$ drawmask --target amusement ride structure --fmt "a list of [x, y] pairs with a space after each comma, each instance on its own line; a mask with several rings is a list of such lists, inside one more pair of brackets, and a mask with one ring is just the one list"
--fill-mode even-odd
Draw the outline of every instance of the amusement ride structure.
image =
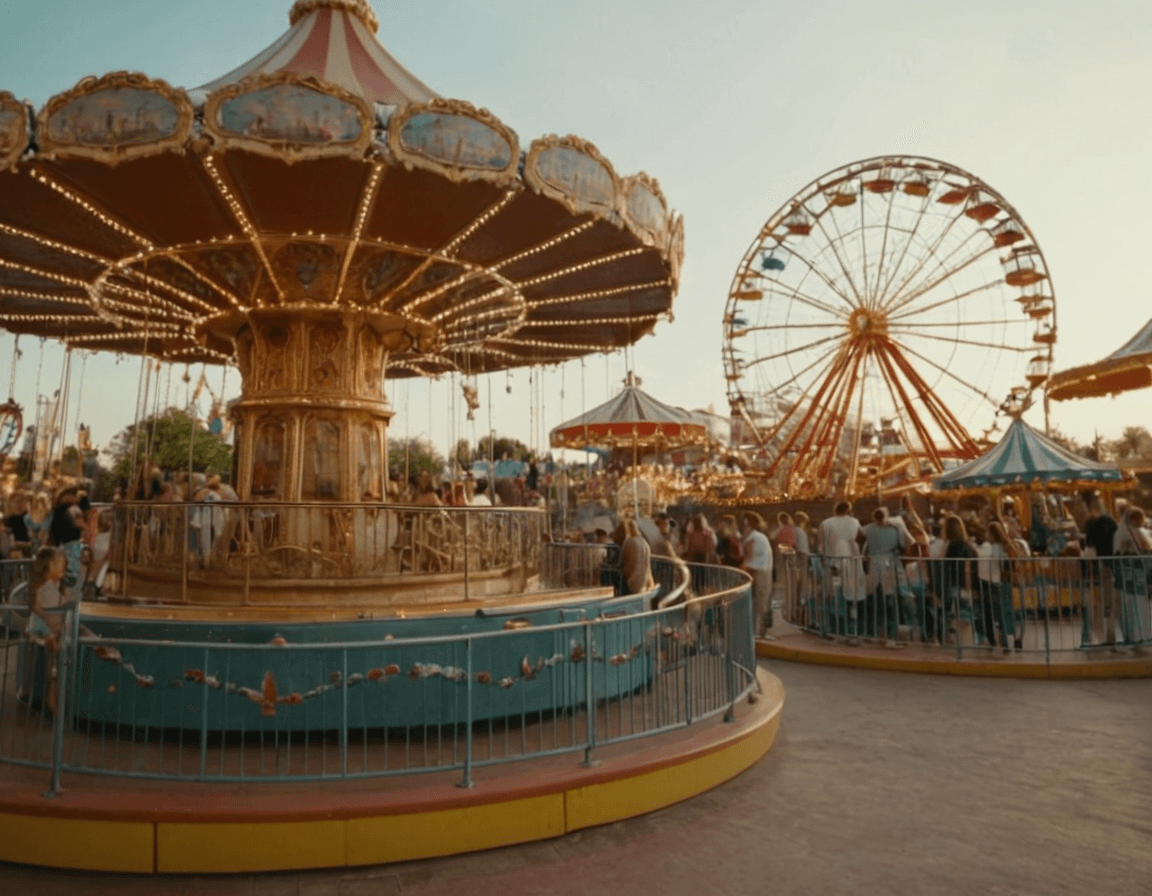
[[1054, 293], [1041, 249], [1020, 215], [1005, 198], [975, 176], [946, 163], [923, 158], [889, 156], [852, 163], [816, 179], [784, 204], [763, 226], [737, 268], [724, 314], [724, 361], [736, 443], [753, 456], [765, 499], [872, 494], [924, 482], [956, 462], [979, 456], [1000, 410], [1018, 411], [1048, 378], [1056, 334]]
[[[242, 377], [241, 395], [229, 411], [235, 434], [235, 499], [209, 508], [128, 501], [118, 506], [106, 591], [115, 603], [84, 606], [84, 623], [97, 634], [253, 641], [383, 636], [497, 628], [524, 605], [595, 609], [616, 596], [609, 587], [555, 589], [540, 570], [546, 515], [534, 507], [467, 511], [387, 504], [388, 378], [481, 373], [564, 360], [632, 344], [671, 311], [683, 254], [683, 226], [648, 175], [619, 176], [594, 146], [576, 137], [542, 137], [523, 150], [515, 133], [488, 111], [438, 95], [401, 66], [376, 40], [377, 19], [365, 0], [298, 0], [287, 33], [251, 61], [193, 91], [127, 71], [87, 78], [33, 112], [9, 93], [0, 93], [0, 327], [59, 340], [73, 348], [134, 354], [168, 362], [236, 365]], [[120, 718], [115, 673], [93, 686], [88, 718]], [[284, 659], [266, 671], [273, 693], [315, 696]], [[376, 721], [396, 725], [426, 717], [417, 701]], [[154, 681], [185, 678], [185, 668], [150, 672]], [[171, 705], [150, 722], [180, 725]], [[645, 598], [633, 595], [626, 607], [644, 608]], [[231, 670], [236, 680], [265, 670]], [[376, 619], [371, 633], [355, 622]]]

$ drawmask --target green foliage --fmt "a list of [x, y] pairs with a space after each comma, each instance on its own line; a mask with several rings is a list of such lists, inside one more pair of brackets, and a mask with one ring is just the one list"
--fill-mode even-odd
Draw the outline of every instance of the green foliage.
[[473, 458], [471, 448], [467, 439], [461, 438], [458, 441], [453, 452], [452, 457], [455, 463], [459, 468], [468, 469]]
[[166, 471], [188, 470], [190, 443], [192, 449], [192, 471], [223, 474], [231, 470], [232, 450], [222, 437], [210, 433], [204, 422], [196, 419], [193, 436], [193, 418], [182, 410], [171, 408], [161, 414], [141, 421], [139, 427], [129, 426], [114, 437], [108, 450], [113, 460], [113, 472], [118, 476], [130, 476], [135, 453], [136, 467], [154, 464]]
[[408, 439], [388, 439], [388, 465], [390, 471], [396, 471], [410, 476], [425, 473], [439, 475], [444, 468], [445, 460], [427, 440], [416, 437]]
[[491, 436], [486, 436], [480, 439], [477, 447], [473, 454], [473, 459], [484, 460], [491, 458], [495, 460], [501, 460], [506, 454], [509, 460], [527, 461], [532, 457], [533, 453], [529, 446], [516, 439], [496, 436], [494, 443]]
[[1108, 443], [1108, 448], [1116, 459], [1122, 461], [1143, 461], [1152, 460], [1152, 435], [1145, 427], [1137, 426], [1130, 426], [1123, 430], [1120, 438]]

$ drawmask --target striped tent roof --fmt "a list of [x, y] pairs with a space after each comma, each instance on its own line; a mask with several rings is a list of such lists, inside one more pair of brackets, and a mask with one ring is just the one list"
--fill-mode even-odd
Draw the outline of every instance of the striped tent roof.
[[577, 449], [592, 445], [600, 446], [627, 445], [658, 445], [662, 447], [702, 443], [709, 439], [709, 431], [707, 425], [695, 419], [690, 411], [667, 405], [653, 398], [630, 382], [619, 394], [609, 401], [551, 430], [550, 440], [552, 447]]
[[1053, 375], [1048, 385], [1048, 397], [1055, 400], [1078, 398], [1098, 397], [1146, 387], [1152, 385], [1152, 320], [1150, 320], [1123, 346], [1100, 361], [1059, 372]]
[[283, 71], [314, 76], [339, 85], [373, 103], [398, 106], [414, 102], [427, 102], [438, 95], [401, 65], [376, 39], [377, 20], [371, 8], [364, 0], [298, 0], [290, 12], [291, 27], [282, 37], [252, 59], [221, 77], [198, 88], [207, 93], [242, 80], [250, 75]]
[[1112, 465], [1089, 460], [1076, 454], [1036, 431], [1017, 417], [999, 443], [982, 456], [934, 479], [933, 486], [936, 490], [963, 489], [1041, 483], [1088, 481], [1100, 482], [1123, 481], [1124, 476], [1120, 469]]

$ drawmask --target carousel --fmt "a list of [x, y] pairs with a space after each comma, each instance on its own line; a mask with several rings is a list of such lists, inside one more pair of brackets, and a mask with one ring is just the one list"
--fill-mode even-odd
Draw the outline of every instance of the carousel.
[[[486, 109], [441, 96], [400, 65], [376, 39], [377, 19], [365, 0], [297, 0], [285, 35], [250, 61], [194, 90], [128, 71], [88, 78], [34, 110], [0, 92], [0, 327], [61, 341], [70, 348], [142, 356], [146, 363], [229, 365], [239, 369], [242, 394], [227, 410], [234, 433], [234, 490], [205, 505], [127, 501], [115, 507], [102, 601], [84, 603], [83, 624], [100, 636], [251, 642], [356, 640], [485, 630], [645, 608], [645, 595], [618, 598], [609, 588], [559, 588], [541, 569], [542, 545], [549, 536], [545, 512], [526, 508], [439, 508], [388, 503], [389, 380], [454, 374], [464, 380], [514, 367], [555, 363], [632, 344], [670, 313], [683, 255], [683, 220], [671, 213], [655, 180], [642, 173], [621, 178], [594, 146], [578, 137], [545, 136], [522, 148], [518, 135]], [[126, 659], [114, 651], [94, 666], [83, 712], [91, 719], [119, 718], [115, 667]], [[267, 669], [230, 670], [231, 678], [272, 681], [272, 693], [311, 693], [297, 672], [271, 654]], [[391, 708], [388, 724], [424, 719], [423, 707]], [[5, 407], [5, 445], [19, 436], [19, 408]], [[150, 672], [155, 681], [188, 679], [188, 668]], [[434, 676], [449, 667], [412, 660]], [[176, 717], [147, 723], [180, 726]]]
[[[583, 482], [582, 497], [589, 501], [611, 505], [621, 514], [634, 517], [651, 516], [667, 505], [675, 502], [691, 488], [691, 483], [676, 470], [684, 461], [686, 451], [705, 456], [714, 441], [706, 415], [667, 405], [642, 390], [640, 378], [629, 372], [619, 393], [607, 402], [555, 427], [549, 434], [551, 448], [604, 452], [609, 462], [609, 471]], [[629, 468], [624, 476], [617, 475], [616, 470], [625, 466]]]

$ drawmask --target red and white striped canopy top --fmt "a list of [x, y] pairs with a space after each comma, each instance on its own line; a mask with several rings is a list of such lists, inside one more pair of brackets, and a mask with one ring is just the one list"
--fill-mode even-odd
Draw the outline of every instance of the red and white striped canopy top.
[[199, 89], [208, 92], [239, 81], [252, 74], [285, 71], [311, 75], [339, 85], [369, 101], [389, 105], [404, 105], [411, 102], [426, 102], [438, 95], [401, 65], [376, 39], [377, 20], [366, 0], [297, 0], [289, 15], [291, 26], [283, 36], [254, 58]]

